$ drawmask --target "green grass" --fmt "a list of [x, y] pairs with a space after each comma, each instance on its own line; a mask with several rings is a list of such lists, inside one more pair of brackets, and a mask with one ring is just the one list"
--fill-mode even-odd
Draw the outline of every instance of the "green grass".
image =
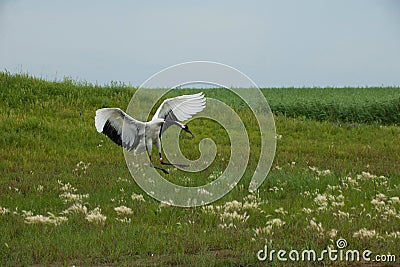
[[[380, 87], [378, 88], [370, 87], [368, 88], [269, 88], [261, 89], [271, 108], [274, 113], [297, 118], [307, 118], [320, 121], [328, 121], [346, 126], [351, 126], [355, 123], [376, 123], [386, 125], [398, 125], [400, 122], [400, 87]], [[226, 102], [239, 109], [246, 108], [245, 104], [228, 91], [229, 90], [207, 90], [209, 97], [222, 98]], [[181, 90], [177, 90], [176, 94], [181, 94], [191, 92], [191, 89]]]
[[272, 109], [281, 114], [292, 117], [304, 117], [321, 121], [329, 121], [339, 123], [375, 123], [389, 125], [400, 123], [400, 88], [396, 87], [380, 88], [369, 87], [371, 88], [304, 88], [266, 89], [263, 91], [271, 105]]
[[[346, 239], [350, 249], [370, 249], [375, 254], [398, 253], [400, 235], [398, 226], [400, 222], [400, 204], [390, 198], [400, 196], [400, 166], [400, 129], [393, 120], [389, 124], [378, 118], [369, 124], [346, 125], [351, 120], [335, 118], [313, 118], [301, 113], [292, 118], [288, 112], [274, 110], [280, 104], [295, 110], [296, 94], [304, 94], [304, 110], [311, 110], [312, 100], [329, 103], [335, 100], [344, 110], [353, 106], [359, 111], [366, 102], [387, 103], [399, 100], [395, 88], [382, 88], [375, 91], [369, 88], [324, 89], [267, 89], [263, 90], [274, 111], [277, 134], [282, 135], [278, 142], [273, 168], [257, 193], [249, 198], [248, 183], [258, 155], [253, 152], [247, 172], [239, 185], [223, 198], [212, 205], [213, 212], [200, 208], [185, 208], [162, 206], [139, 188], [129, 174], [121, 149], [103, 135], [96, 132], [94, 125], [95, 110], [103, 106], [126, 107], [136, 89], [118, 84], [103, 87], [77, 83], [67, 79], [61, 82], [48, 82], [20, 75], [4, 74], [0, 75], [0, 171], [0, 206], [9, 210], [0, 216], [0, 262], [1, 266], [28, 265], [149, 265], [214, 266], [265, 265], [257, 260], [256, 253], [267, 243], [270, 249], [315, 249], [320, 252], [340, 237]], [[220, 157], [229, 157], [229, 143], [219, 127], [209, 122], [192, 121], [191, 128], [196, 135], [194, 140], [181, 140], [182, 150], [190, 158], [195, 158], [199, 152], [190, 148], [208, 135], [217, 141]], [[76, 194], [89, 194], [81, 202], [89, 212], [97, 207], [101, 207], [101, 213], [107, 217], [104, 223], [92, 223], [85, 219], [85, 214], [60, 214], [74, 203], [64, 203], [60, 196], [64, 192], [58, 180], [77, 189]], [[175, 182], [192, 186], [199, 182], [204, 183], [212, 173], [217, 174], [226, 166], [226, 162], [218, 160], [203, 173], [190, 175], [171, 169], [168, 178]], [[257, 132], [252, 130], [254, 118], [226, 91], [207, 89], [204, 94], [231, 101], [251, 133], [252, 148], [257, 147]], [[56, 216], [65, 216], [68, 220], [59, 224], [27, 224], [24, 211], [31, 211], [34, 215], [52, 213]], [[132, 214], [124, 216], [117, 214], [114, 208], [122, 205], [132, 208]], [[363, 228], [375, 231], [375, 236], [362, 238], [353, 235]], [[235, 200], [243, 204], [247, 201], [258, 207], [247, 208], [240, 205], [230, 208], [226, 205]], [[245, 221], [228, 218], [233, 211], [250, 217]], [[264, 230], [274, 217], [284, 221], [284, 225], [274, 225]], [[319, 205], [315, 200], [319, 195], [327, 197], [326, 207]], [[330, 170], [332, 174], [324, 175], [310, 169], [314, 166], [321, 170]], [[145, 202], [132, 199], [132, 193], [143, 195]], [[180, 89], [170, 94], [190, 93], [195, 91]], [[321, 224], [323, 229], [312, 228], [311, 220]], [[371, 203], [373, 198], [383, 198], [380, 205]], [[332, 228], [337, 230], [336, 238], [328, 236]], [[326, 261], [309, 263], [317, 265], [333, 263]], [[361, 176], [362, 172], [368, 172], [377, 176]], [[282, 265], [276, 258], [272, 265]], [[121, 221], [125, 216], [130, 222]], [[323, 90], [328, 93], [320, 95]]]

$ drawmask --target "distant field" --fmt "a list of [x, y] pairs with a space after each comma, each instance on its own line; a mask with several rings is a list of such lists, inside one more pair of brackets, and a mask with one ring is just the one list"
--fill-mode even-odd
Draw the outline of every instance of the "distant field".
[[[274, 113], [291, 117], [298, 117], [307, 118], [320, 121], [328, 121], [338, 123], [375, 123], [388, 125], [400, 124], [400, 88], [394, 87], [382, 88], [374, 88], [275, 88], [261, 89]], [[226, 102], [230, 103], [237, 108], [244, 108], [245, 106], [243, 102], [236, 98], [226, 90], [210, 90], [208, 96], [213, 97], [222, 96]], [[188, 92], [182, 89], [177, 91], [177, 93]]]
[[[266, 245], [274, 250], [311, 249], [320, 251], [334, 245], [337, 239], [346, 238], [349, 249], [371, 250], [374, 254], [396, 254], [396, 263], [400, 264], [400, 167], [399, 88], [304, 88], [262, 89], [274, 113], [277, 132], [277, 150], [272, 170], [258, 192], [251, 194], [246, 189], [257, 159], [257, 153], [252, 153], [249, 166], [240, 184], [222, 199], [204, 208], [182, 208], [166, 206], [154, 200], [139, 188], [130, 175], [121, 149], [103, 135], [96, 132], [93, 119], [96, 109], [107, 106], [125, 109], [136, 89], [116, 83], [103, 87], [80, 83], [67, 79], [60, 82], [49, 82], [24, 76], [0, 73], [0, 172], [0, 266], [29, 265], [107, 265], [166, 266], [170, 265], [191, 266], [263, 266], [268, 263], [275, 266], [286, 265], [275, 258], [272, 263], [258, 261], [256, 253]], [[213, 165], [202, 173], [187, 174], [171, 168], [168, 179], [191, 187], [200, 182], [205, 183], [222, 172], [229, 156], [229, 144], [221, 128], [211, 122], [201, 123], [192, 122], [190, 127], [197, 137], [192, 140], [181, 140], [182, 150], [189, 158], [197, 158], [199, 151], [195, 149], [202, 138], [209, 137], [217, 142], [219, 157]], [[248, 123], [252, 149], [257, 147], [257, 131], [252, 128], [252, 118], [242, 102], [226, 90], [205, 89], [206, 96], [219, 98], [234, 107], [242, 119]], [[292, 263], [298, 265], [329, 265], [334, 263], [326, 259], [319, 261]], [[192, 93], [200, 90], [178, 89], [169, 95]]]

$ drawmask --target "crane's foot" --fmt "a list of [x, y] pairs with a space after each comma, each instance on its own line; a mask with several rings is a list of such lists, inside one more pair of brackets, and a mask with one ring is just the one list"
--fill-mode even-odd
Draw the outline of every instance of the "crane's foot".
[[163, 165], [169, 165], [177, 167], [182, 168], [188, 167], [190, 165], [184, 164], [180, 164], [170, 163], [164, 162], [162, 158], [160, 158], [160, 163]]
[[169, 174], [169, 172], [163, 168], [156, 166], [155, 166], [150, 162], [149, 166], [152, 168], [162, 171], [164, 174]]
[[154, 168], [160, 170], [165, 174], [169, 174], [169, 172], [163, 168], [154, 166]]

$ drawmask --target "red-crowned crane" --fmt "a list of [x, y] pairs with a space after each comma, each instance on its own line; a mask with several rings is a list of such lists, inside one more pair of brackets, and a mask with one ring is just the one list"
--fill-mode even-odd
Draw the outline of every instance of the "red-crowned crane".
[[193, 139], [195, 137], [187, 125], [181, 122], [189, 119], [195, 114], [201, 111], [205, 108], [206, 100], [203, 93], [188, 95], [184, 95], [164, 100], [155, 113], [150, 122], [143, 122], [136, 120], [118, 108], [104, 108], [96, 110], [95, 123], [97, 131], [103, 133], [118, 145], [123, 147], [129, 151], [133, 150], [136, 155], [146, 151], [150, 159], [150, 166], [160, 170], [167, 174], [169, 173], [163, 168], [154, 166], [151, 161], [152, 144], [156, 145], [159, 155], [161, 164], [166, 165], [173, 165], [180, 166], [177, 164], [167, 163], [163, 161], [161, 153], [161, 136], [165, 130], [172, 125], [177, 125], [183, 130], [189, 133]]

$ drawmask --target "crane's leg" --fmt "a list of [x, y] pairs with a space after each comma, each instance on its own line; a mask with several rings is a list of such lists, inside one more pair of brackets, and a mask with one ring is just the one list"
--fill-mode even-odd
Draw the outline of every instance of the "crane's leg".
[[160, 138], [156, 144], [160, 159], [160, 163], [163, 165], [170, 165], [182, 168], [187, 167], [190, 165], [180, 164], [170, 163], [164, 162], [162, 156], [161, 152], [162, 150], [161, 140]]
[[150, 162], [149, 165], [152, 169], [153, 168], [160, 170], [165, 174], [169, 174], [168, 171], [167, 171], [163, 168], [155, 166], [152, 163], [151, 154], [152, 148], [152, 144], [151, 142], [147, 142], [146, 147], [146, 151], [149, 157]]

